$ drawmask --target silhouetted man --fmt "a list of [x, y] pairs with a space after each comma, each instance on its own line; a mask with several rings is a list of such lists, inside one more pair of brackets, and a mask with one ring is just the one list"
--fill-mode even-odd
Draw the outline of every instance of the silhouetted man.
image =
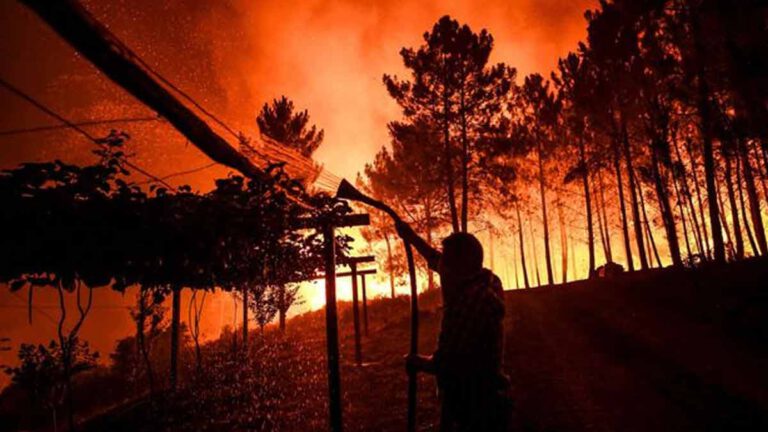
[[430, 246], [406, 224], [400, 222], [396, 225], [399, 235], [413, 245], [426, 260], [430, 268], [440, 274], [443, 302], [443, 315], [437, 349], [432, 356], [409, 356], [406, 360], [406, 368], [436, 375], [441, 401], [441, 431], [502, 431], [506, 429], [508, 410], [507, 390], [508, 382], [501, 369], [503, 350], [503, 319], [505, 311], [502, 286], [499, 278], [490, 271], [482, 267], [483, 251], [481, 244], [473, 235], [466, 233], [453, 233], [444, 240], [442, 253]]

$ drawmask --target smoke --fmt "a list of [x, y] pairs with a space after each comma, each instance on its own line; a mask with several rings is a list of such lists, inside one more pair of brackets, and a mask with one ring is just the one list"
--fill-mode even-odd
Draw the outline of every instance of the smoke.
[[[316, 156], [332, 171], [345, 176], [353, 176], [388, 140], [385, 123], [399, 116], [399, 110], [387, 95], [380, 79], [384, 73], [404, 74], [399, 52], [402, 47], [420, 45], [423, 35], [441, 15], [448, 14], [476, 29], [487, 28], [496, 38], [494, 62], [506, 62], [518, 68], [521, 73], [540, 72], [547, 74], [555, 65], [558, 57], [573, 49], [584, 34], [583, 10], [594, 5], [593, 1], [542, 1], [528, 0], [485, 2], [481, 5], [456, 1], [384, 1], [362, 2], [337, 0], [289, 1], [268, 0], [259, 2], [241, 1], [230, 6], [240, 19], [235, 26], [247, 41], [243, 52], [235, 49], [232, 58], [220, 58], [228, 63], [219, 78], [230, 100], [248, 108], [242, 120], [248, 122], [260, 103], [283, 94], [295, 99], [298, 106], [308, 108], [314, 121], [326, 130], [326, 141]], [[221, 30], [215, 21], [203, 34], [214, 34]]]
[[[495, 37], [494, 63], [502, 61], [518, 68], [521, 74], [536, 72], [547, 74], [556, 64], [557, 58], [574, 49], [585, 33], [584, 10], [597, 4], [594, 0], [563, 1], [551, 0], [525, 0], [480, 2], [446, 1], [258, 0], [238, 0], [207, 2], [188, 0], [123, 0], [105, 1], [87, 0], [87, 8], [155, 68], [238, 129], [255, 136], [255, 115], [264, 103], [283, 94], [293, 99], [298, 107], [309, 109], [313, 122], [326, 131], [326, 139], [316, 156], [330, 171], [352, 178], [388, 140], [385, 124], [399, 116], [398, 108], [387, 95], [380, 79], [384, 73], [404, 75], [399, 52], [402, 47], [419, 46], [423, 34], [442, 15], [448, 14], [477, 30], [487, 28]], [[17, 2], [3, 2], [0, 54], [13, 61], [3, 63], [3, 74], [31, 90], [65, 114], [80, 119], [148, 112], [141, 105], [105, 79]], [[185, 141], [169, 128], [133, 129], [138, 158], [160, 172], [182, 169], [204, 162], [205, 158], [186, 148]], [[4, 128], [51, 123], [48, 119], [8, 95], [2, 94], [3, 119], [0, 123]], [[45, 144], [54, 137], [34, 137], [34, 153], [15, 148], [4, 153], [0, 161], [4, 167], [45, 155], [55, 157], [61, 142]], [[186, 180], [203, 188], [217, 171]]]

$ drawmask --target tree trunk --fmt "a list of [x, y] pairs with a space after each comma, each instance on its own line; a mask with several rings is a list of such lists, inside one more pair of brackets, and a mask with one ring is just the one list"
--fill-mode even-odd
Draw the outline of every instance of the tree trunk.
[[530, 284], [526, 267], [526, 262], [524, 241], [522, 221], [519, 208], [519, 203], [515, 202], [515, 208], [517, 216], [518, 226], [518, 230], [520, 253], [520, 261], [521, 263], [524, 282], [524, 285], [526, 289], [530, 288]]
[[614, 168], [618, 190], [618, 195], [622, 228], [622, 236], [624, 243], [625, 256], [628, 268], [628, 271], [634, 271], [634, 265], [630, 242], [628, 227], [628, 220], [625, 206], [625, 202], [619, 156], [618, 142], [614, 147], [614, 155], [613, 159], [614, 163]]
[[[573, 280], [578, 280], [578, 276], [577, 271], [575, 253], [575, 247], [571, 247], [570, 250], [570, 257], [572, 265], [571, 267], [573, 270], [572, 272]], [[570, 243], [573, 244], [574, 241], [572, 237], [569, 236]]]
[[[690, 140], [686, 140], [686, 148], [691, 165], [691, 172], [693, 177], [693, 181], [697, 197], [697, 201], [699, 213], [703, 233], [706, 246], [706, 252], [708, 260], [712, 258], [713, 252], [709, 235], [709, 231], [705, 211], [704, 213], [703, 201], [698, 174], [698, 168], [697, 170], [696, 160], [692, 151], [692, 145]], [[722, 221], [722, 215], [720, 214]]]
[[448, 99], [447, 88], [444, 88], [443, 103], [444, 116], [443, 120], [444, 150], [444, 172], [447, 192], [453, 232], [459, 232], [460, 230], [456, 203], [455, 198], [453, 164], [453, 159], [450, 140], [450, 103]]
[[580, 163], [583, 167], [582, 174], [582, 185], [585, 197], [585, 207], [587, 222], [588, 265], [588, 274], [590, 278], [593, 275], [595, 270], [595, 257], [594, 236], [593, 219], [592, 215], [590, 190], [588, 177], [589, 177], [586, 158], [585, 145], [582, 136], [579, 139], [579, 155]]
[[560, 238], [561, 260], [561, 283], [567, 283], [568, 259], [568, 250], [566, 229], [565, 224], [565, 220], [562, 203], [558, 196], [557, 203], [557, 208]]
[[461, 213], [461, 228], [462, 232], [467, 232], [468, 218], [468, 194], [469, 158], [469, 146], [467, 134], [467, 125], [465, 99], [465, 95], [463, 86], [460, 94], [461, 124], [462, 154], [462, 194], [461, 198], [462, 202]]
[[389, 278], [391, 293], [391, 298], [394, 299], [395, 297], [395, 283], [393, 263], [393, 259], [391, 245], [388, 232], [384, 236], [386, 245], [388, 258], [388, 268]]
[[[432, 221], [432, 217], [430, 208], [430, 204], [428, 201], [425, 205], [426, 236], [426, 240], [429, 246], [433, 245]], [[426, 270], [428, 282], [428, 290], [432, 290], [435, 289], [434, 273], [429, 267], [429, 265], [426, 265]]]
[[677, 139], [673, 139], [673, 142], [676, 156], [682, 170], [679, 176], [675, 176], [679, 181], [682, 195], [688, 208], [688, 211], [697, 246], [699, 253], [702, 257], [707, 258], [707, 247], [705, 244], [695, 210], [690, 189], [688, 185], [687, 176], [687, 171], [684, 164]]
[[760, 178], [763, 191], [763, 197], [768, 204], [768, 183], [765, 181], [768, 177], [768, 167], [765, 166], [765, 160], [759, 156], [762, 151], [761, 151], [759, 143], [756, 140], [753, 149], [756, 154], [753, 157], [757, 165], [758, 177]]
[[666, 235], [673, 266], [682, 266], [682, 261], [679, 246], [678, 238], [666, 183], [662, 177], [658, 155], [655, 149], [655, 145], [651, 144], [651, 168], [655, 191]]
[[751, 219], [757, 245], [758, 249], [757, 255], [765, 255], [768, 251], [768, 245], [766, 242], [765, 230], [762, 218], [759, 199], [746, 145], [742, 140], [738, 140], [736, 145], [739, 145], [739, 152], [741, 159], [741, 164], [749, 205]]
[[533, 257], [533, 262], [535, 275], [536, 279], [537, 287], [541, 287], [541, 279], [538, 264], [538, 258], [536, 246], [536, 237], [534, 231], [533, 225], [532, 223], [528, 225], [529, 229], [529, 233], [531, 238], [530, 247], [531, 245], [531, 253]]
[[658, 251], [654, 239], [652, 231], [649, 220], [647, 214], [642, 187], [640, 184], [637, 184], [638, 189], [636, 192], [639, 197], [640, 201], [640, 206], [642, 211], [643, 223], [645, 231], [645, 235], [647, 236], [647, 244], [649, 249], [647, 252], [650, 257], [652, 253], [656, 260], [657, 267], [662, 267], [662, 265]]
[[719, 214], [723, 229], [725, 232], [727, 242], [726, 246], [727, 257], [731, 259], [735, 256], [734, 246], [732, 238], [725, 214], [725, 207], [719, 188], [718, 193]]
[[749, 225], [743, 193], [741, 173], [742, 169], [738, 158], [736, 162], [737, 188], [743, 225], [753, 253], [753, 256], [758, 256], [759, 254], [756, 243]]
[[635, 235], [638, 248], [638, 253], [642, 270], [648, 269], [648, 262], [644, 246], [642, 227], [639, 214], [636, 181], [631, 156], [631, 152], [628, 134], [626, 128], [625, 121], [622, 116], [622, 128], [624, 157], [627, 168], [628, 178], [630, 193], [630, 202], [634, 226]]
[[685, 243], [687, 255], [689, 259], [693, 256], [692, 250], [690, 245], [688, 229], [683, 206], [683, 198], [678, 185], [677, 180], [673, 174], [673, 186], [676, 196], [678, 211], [682, 226], [683, 230], [683, 235]]
[[609, 255], [606, 244], [606, 238], [604, 230], [603, 220], [601, 211], [600, 206], [600, 202], [598, 198], [597, 203], [597, 212], [599, 233], [605, 261], [607, 262], [611, 260], [609, 260]]
[[714, 258], [716, 262], [725, 262], [725, 252], [718, 212], [716, 194], [715, 169], [711, 121], [710, 97], [708, 85], [704, 71], [704, 59], [707, 55], [701, 38], [699, 17], [692, 14], [691, 20], [696, 60], [697, 74], [697, 106], [700, 122], [700, 129], [703, 147], [704, 166], [706, 187], [714, 251]]
[[543, 167], [543, 155], [541, 141], [538, 145], [539, 184], [542, 210], [544, 237], [544, 242], [547, 277], [548, 285], [553, 285], [553, 274], [551, 258], [551, 254], [549, 240], [549, 228], [546, 203], [545, 182]]
[[732, 167], [732, 163], [731, 156], [725, 153], [723, 155], [725, 167], [725, 176], [728, 200], [731, 213], [731, 222], [733, 226], [733, 230], [735, 243], [735, 253], [736, 259], [744, 259], [744, 245], [736, 202], [735, 193], [733, 186]]
[[607, 216], [604, 192], [604, 186], [602, 174], [600, 170], [597, 170], [598, 186], [598, 196], [599, 200], [600, 210], [602, 214], [602, 219], [604, 224], [605, 238], [605, 244], [606, 260], [613, 263], [612, 254], [611, 235], [610, 234], [609, 225]]
[[515, 288], [518, 289], [520, 288], [520, 282], [519, 277], [518, 266], [516, 256], [516, 251], [515, 253], [516, 247], [513, 236], [510, 240], [512, 241], [511, 250], [511, 259], [515, 280]]

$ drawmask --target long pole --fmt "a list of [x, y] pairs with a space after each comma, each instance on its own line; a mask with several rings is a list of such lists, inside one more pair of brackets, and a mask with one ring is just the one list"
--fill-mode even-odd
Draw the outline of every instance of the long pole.
[[[411, 244], [404, 240], [408, 266], [411, 290], [411, 320], [410, 355], [414, 356], [418, 354], [419, 319], [418, 314], [418, 296], [415, 269], [413, 253]], [[408, 376], [408, 432], [414, 432], [416, 429], [417, 376], [415, 371], [409, 371]]]
[[325, 283], [326, 305], [326, 323], [327, 353], [329, 388], [329, 406], [330, 428], [332, 432], [342, 432], [342, 425], [341, 394], [339, 360], [338, 325], [336, 302], [336, 284], [335, 269], [336, 265], [335, 252], [335, 242], [334, 227], [328, 224], [323, 229], [325, 248]]
[[[411, 289], [411, 329], [410, 354], [415, 356], [418, 352], [418, 331], [419, 327], [418, 312], [418, 297], [414, 259], [411, 244], [404, 240], [404, 242], [407, 258]], [[377, 200], [371, 198], [363, 194], [355, 188], [348, 181], [343, 180], [339, 186], [336, 197], [355, 200], [372, 206], [386, 213], [396, 222], [401, 221], [400, 217], [396, 214], [392, 208]], [[408, 432], [414, 432], [416, 428], [416, 406], [417, 380], [416, 371], [409, 372], [408, 397]]]

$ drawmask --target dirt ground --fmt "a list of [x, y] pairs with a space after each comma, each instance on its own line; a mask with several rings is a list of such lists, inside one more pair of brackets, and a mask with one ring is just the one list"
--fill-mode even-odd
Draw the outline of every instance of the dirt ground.
[[[661, 270], [620, 276], [614, 279], [572, 283], [564, 286], [507, 292], [506, 370], [511, 379], [514, 402], [512, 431], [643, 431], [768, 430], [768, 268], [766, 261], [756, 260], [722, 267], [691, 270]], [[367, 365], [360, 369], [348, 364], [343, 370], [346, 424], [350, 430], [404, 430], [406, 383], [402, 368], [402, 355], [407, 349], [407, 321], [400, 310], [392, 320], [374, 315], [371, 337], [364, 340]], [[436, 430], [438, 411], [433, 380], [425, 376], [420, 380], [419, 421], [420, 430]], [[422, 313], [421, 351], [430, 352], [434, 347], [440, 310], [428, 307]], [[352, 340], [349, 334], [343, 339], [344, 358], [352, 359]], [[352, 327], [344, 320], [341, 328]]]
[[[755, 260], [726, 266], [687, 270], [658, 270], [552, 287], [507, 292], [506, 350], [505, 369], [511, 379], [514, 404], [510, 431], [768, 431], [768, 283], [768, 262]], [[408, 298], [377, 300], [369, 305], [370, 323], [369, 336], [363, 338], [364, 366], [354, 366], [352, 316], [348, 303], [340, 304], [343, 410], [345, 431], [401, 431], [406, 428], [406, 382], [402, 356], [408, 350]], [[288, 430], [323, 430], [327, 424], [327, 390], [324, 373], [324, 311], [316, 311], [288, 321], [289, 335], [311, 351], [317, 367], [316, 385], [309, 387], [317, 406], [301, 412], [302, 418]], [[436, 431], [439, 415], [434, 379], [424, 375], [419, 381], [418, 426], [421, 431]], [[437, 293], [429, 293], [422, 297], [420, 349], [425, 354], [434, 349], [440, 317]], [[107, 415], [109, 428], [130, 423], [123, 414]]]

